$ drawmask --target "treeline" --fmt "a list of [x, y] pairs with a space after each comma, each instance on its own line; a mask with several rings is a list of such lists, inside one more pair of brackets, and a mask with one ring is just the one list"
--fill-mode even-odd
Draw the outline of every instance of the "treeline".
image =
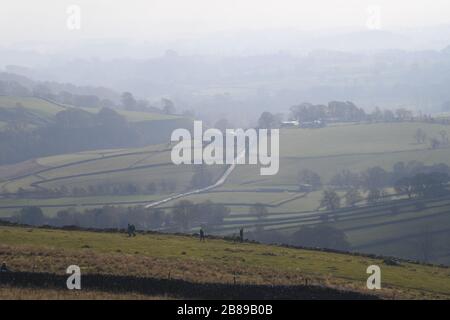
[[[413, 112], [404, 108], [399, 108], [395, 110], [386, 109], [382, 110], [377, 106], [372, 112], [368, 113], [363, 109], [356, 106], [353, 102], [347, 101], [330, 101], [327, 105], [321, 104], [314, 104], [306, 102], [291, 107], [287, 118], [292, 121], [293, 120], [297, 121], [301, 124], [320, 121], [322, 125], [326, 122], [359, 122], [363, 121], [372, 122], [384, 122], [409, 121], [414, 119]], [[273, 114], [267, 111], [262, 113], [258, 121], [258, 127], [263, 128], [276, 128], [281, 126], [282, 120], [285, 115], [281, 114]], [[422, 120], [430, 120], [432, 119], [424, 115]]]
[[158, 209], [146, 209], [141, 206], [131, 207], [127, 208], [110, 206], [105, 206], [101, 208], [89, 209], [81, 211], [71, 208], [58, 211], [55, 216], [49, 216], [45, 215], [41, 208], [33, 206], [22, 208], [19, 212], [9, 219], [11, 222], [35, 226], [41, 226], [46, 225], [59, 227], [72, 226], [87, 228], [110, 229], [125, 229], [129, 223], [134, 225], [139, 229], [144, 230], [148, 230], [161, 228], [169, 217], [165, 215], [163, 211]]
[[[418, 161], [410, 161], [408, 162], [399, 162], [395, 163], [390, 171], [384, 169], [378, 166], [371, 167], [361, 172], [355, 172], [345, 169], [335, 175], [329, 180], [327, 184], [332, 187], [343, 189], [360, 188], [367, 190], [380, 188], [393, 187], [400, 181], [406, 178], [411, 179], [417, 176], [428, 176], [439, 175], [445, 181], [450, 174], [450, 167], [443, 163], [431, 165], [427, 165]], [[297, 181], [300, 188], [308, 187], [312, 190], [316, 190], [320, 188], [325, 184], [319, 174], [309, 169], [305, 169], [298, 172]]]
[[169, 114], [175, 114], [176, 110], [173, 102], [169, 99], [165, 98], [161, 99], [160, 107], [151, 105], [149, 101], [145, 99], [136, 99], [131, 92], [123, 92], [119, 101], [115, 102], [109, 99], [102, 99], [95, 95], [79, 95], [65, 91], [62, 91], [57, 94], [54, 94], [45, 89], [37, 92], [35, 90], [32, 95], [66, 105], [89, 108], [119, 108], [131, 111], [149, 112]]
[[361, 121], [367, 118], [366, 112], [351, 102], [343, 102], [333, 101], [328, 103], [328, 105], [316, 105], [306, 102], [291, 107], [289, 118], [300, 122], [320, 120], [329, 120], [352, 121]]
[[22, 161], [30, 158], [55, 154], [62, 153], [76, 152], [91, 149], [108, 148], [131, 147], [142, 145], [145, 140], [136, 127], [131, 124], [122, 116], [112, 109], [104, 108], [95, 114], [78, 109], [71, 109], [60, 111], [56, 116], [54, 122], [41, 127], [24, 129], [26, 125], [22, 126], [17, 124], [10, 126], [5, 130], [0, 131], [0, 164], [12, 163]]
[[355, 122], [364, 121], [383, 122], [404, 121], [413, 119], [413, 112], [404, 108], [399, 108], [395, 110], [390, 110], [388, 109], [382, 110], [377, 106], [371, 113], [367, 113], [364, 109], [358, 107], [352, 102], [348, 101], [344, 102], [340, 101], [331, 101], [326, 105], [319, 104], [317, 105], [305, 102], [291, 107], [290, 110], [289, 118], [301, 122], [306, 122], [318, 120], [324, 120], [333, 122], [337, 121], [344, 122]]
[[[329, 188], [323, 191], [318, 209], [323, 208], [330, 211], [333, 211], [341, 207], [344, 201], [346, 206], [352, 206], [364, 200], [370, 204], [374, 204], [383, 200], [390, 196], [385, 190], [387, 188], [393, 188], [400, 195], [406, 195], [410, 198], [417, 197], [437, 197], [449, 194], [448, 185], [450, 181], [450, 167], [445, 164], [437, 164], [428, 166], [418, 161], [411, 161], [407, 163], [399, 162], [394, 165], [390, 172], [380, 167], [373, 167], [361, 172], [353, 172], [349, 170], [344, 170], [332, 177], [328, 184]], [[305, 192], [319, 190], [323, 186], [320, 175], [308, 169], [299, 172], [298, 176], [299, 190]], [[321, 218], [325, 222], [329, 221], [329, 216], [325, 214]], [[338, 194], [337, 190], [345, 190], [346, 192], [342, 197]]]
[[348, 189], [351, 188], [362, 188], [368, 190], [390, 187], [394, 187], [401, 181], [405, 179], [417, 179], [417, 177], [426, 177], [432, 180], [434, 179], [429, 177], [440, 177], [436, 183], [440, 185], [448, 181], [450, 173], [450, 167], [445, 164], [426, 165], [418, 161], [412, 161], [408, 162], [397, 162], [392, 168], [390, 172], [378, 166], [369, 168], [361, 173], [352, 172], [349, 170], [344, 170], [332, 177], [329, 183], [332, 186]]
[[[69, 84], [63, 85], [55, 83], [50, 83], [40, 82], [36, 83], [23, 77], [14, 77], [14, 75], [10, 75], [11, 81], [0, 80], [0, 95], [26, 97], [36, 97], [40, 98], [64, 105], [86, 108], [120, 108], [132, 111], [151, 112], [171, 114], [175, 114], [176, 110], [173, 102], [169, 99], [165, 98], [161, 99], [160, 106], [151, 105], [149, 101], [145, 99], [136, 99], [131, 92], [123, 92], [119, 99], [115, 93], [103, 88], [84, 87], [82, 88]], [[76, 93], [76, 91], [85, 91], [94, 92], [95, 94], [83, 93]], [[20, 78], [21, 81], [28, 83], [28, 86], [23, 85], [15, 78]], [[62, 91], [56, 88], [64, 88]]]
[[210, 232], [216, 227], [222, 224], [225, 218], [229, 216], [230, 212], [229, 208], [222, 204], [215, 203], [208, 200], [200, 203], [194, 203], [188, 200], [181, 200], [175, 204], [171, 211], [172, 227], [181, 232], [186, 232], [196, 226], [201, 226]]
[[92, 185], [68, 187], [64, 185], [48, 189], [41, 188], [31, 191], [20, 187], [15, 195], [19, 198], [26, 198], [31, 196], [38, 197], [64, 197], [62, 196], [73, 197], [100, 196], [109, 195], [131, 195], [144, 194], [148, 195], [161, 194], [168, 194], [176, 192], [177, 184], [175, 180], [168, 179], [164, 179], [156, 182], [150, 182], [146, 184], [138, 184], [133, 182], [113, 183], [104, 183]]
[[89, 209], [82, 211], [83, 212], [71, 208], [58, 211], [56, 215], [51, 217], [45, 215], [41, 208], [33, 206], [23, 208], [8, 220], [15, 223], [37, 226], [47, 225], [59, 227], [68, 226], [74, 226], [86, 228], [111, 229], [125, 229], [128, 224], [134, 224], [138, 230], [155, 230], [160, 229], [184, 232], [188, 232], [193, 227], [201, 226], [210, 232], [217, 226], [223, 223], [223, 220], [229, 215], [230, 211], [226, 206], [208, 201], [197, 203], [193, 203], [187, 200], [181, 200], [174, 205], [174, 207], [167, 211], [157, 208], [146, 208], [142, 206], [128, 207], [105, 206], [101, 208]]
[[[41, 83], [36, 84], [29, 80], [30, 86], [25, 86], [16, 81], [0, 81], [0, 95], [27, 97], [37, 97], [63, 104], [66, 104], [79, 107], [115, 107], [118, 105], [114, 101], [107, 98], [100, 98], [94, 94], [81, 94], [73, 93], [63, 90], [56, 93], [52, 90], [52, 86]], [[75, 90], [80, 88], [72, 86]], [[92, 87], [90, 91], [96, 91]]]
[[190, 121], [182, 119], [177, 120], [142, 122], [128, 122], [126, 118], [110, 108], [101, 108], [98, 113], [94, 113], [75, 108], [69, 108], [56, 114], [55, 119], [38, 127], [28, 125], [23, 119], [11, 122], [0, 130], [0, 164], [5, 164], [17, 162], [37, 157], [88, 150], [115, 148], [127, 148], [138, 147], [150, 144], [167, 142], [171, 132], [176, 128], [185, 127], [189, 129], [191, 125]]

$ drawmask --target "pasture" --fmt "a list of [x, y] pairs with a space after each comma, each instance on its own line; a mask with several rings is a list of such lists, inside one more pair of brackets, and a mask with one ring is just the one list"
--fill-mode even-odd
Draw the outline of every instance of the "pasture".
[[[164, 279], [181, 279], [197, 283], [232, 283], [236, 281], [241, 284], [302, 285], [307, 278], [309, 284], [358, 292], [376, 294], [383, 298], [450, 298], [450, 269], [404, 262], [397, 266], [389, 266], [383, 263], [382, 258], [283, 247], [250, 243], [238, 243], [216, 238], [208, 238], [206, 242], [200, 242], [197, 237], [183, 235], [151, 234], [139, 234], [134, 238], [127, 238], [125, 233], [59, 230], [36, 228], [8, 227], [0, 227], [0, 259], [7, 262], [8, 266], [15, 271], [49, 272], [55, 274], [64, 274], [67, 266], [71, 264], [78, 264], [84, 274], [96, 274], [149, 277]], [[366, 269], [371, 264], [380, 265], [382, 272], [383, 290], [371, 292], [364, 288], [367, 277]]]
[[[0, 108], [13, 108], [20, 106], [41, 116], [51, 119], [59, 112], [71, 108], [81, 109], [88, 112], [95, 113], [99, 112], [99, 108], [87, 108], [75, 107], [68, 105], [62, 105], [36, 97], [1, 96], [0, 97]], [[180, 119], [180, 116], [172, 115], [167, 115], [158, 113], [118, 110], [118, 113], [124, 116], [128, 121], [133, 122], [158, 121], [159, 120], [176, 120]]]

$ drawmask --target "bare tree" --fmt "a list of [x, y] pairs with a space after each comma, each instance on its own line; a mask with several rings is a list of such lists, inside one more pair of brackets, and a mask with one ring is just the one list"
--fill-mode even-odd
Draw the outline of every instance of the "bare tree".
[[324, 190], [323, 193], [322, 198], [320, 202], [320, 208], [324, 207], [328, 210], [333, 211], [339, 208], [340, 208], [340, 204], [341, 200], [338, 194], [333, 190]]
[[346, 205], [349, 206], [356, 206], [354, 205], [363, 199], [363, 198], [358, 190], [359, 189], [353, 188], [349, 190], [348, 190], [346, 194], [344, 196]]

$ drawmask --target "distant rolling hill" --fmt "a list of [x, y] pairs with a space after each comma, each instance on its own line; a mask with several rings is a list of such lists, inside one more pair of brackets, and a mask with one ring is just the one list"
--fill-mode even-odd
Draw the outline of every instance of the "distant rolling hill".
[[[143, 112], [114, 109], [116, 113], [109, 110], [97, 108], [82, 108], [59, 104], [49, 100], [33, 97], [0, 96], [0, 148], [5, 151], [0, 156], [0, 164], [9, 164], [43, 156], [97, 149], [103, 149], [135, 147], [169, 142], [172, 131], [178, 128], [192, 128], [192, 119], [182, 116], [148, 112]], [[120, 116], [124, 119], [119, 125], [110, 120]], [[62, 111], [73, 111], [65, 114], [62, 119], [55, 116]], [[105, 113], [111, 115], [101, 116]]]
[[[35, 97], [2, 96], [0, 96], [0, 111], [10, 110], [18, 107], [22, 107], [29, 112], [46, 119], [51, 120], [58, 112], [72, 108], [80, 109], [88, 112], [95, 113], [99, 111], [99, 108], [83, 108], [60, 104], [46, 99]], [[170, 120], [175, 121], [185, 118], [180, 116], [162, 114], [151, 112], [141, 112], [135, 111], [117, 110], [118, 113], [126, 117], [127, 120], [131, 122], [162, 121], [168, 121]], [[0, 118], [1, 121], [6, 120]]]

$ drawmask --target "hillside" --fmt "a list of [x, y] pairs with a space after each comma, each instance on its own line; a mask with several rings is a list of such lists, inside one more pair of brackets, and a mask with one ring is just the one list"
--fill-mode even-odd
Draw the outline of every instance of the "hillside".
[[[68, 105], [64, 105], [37, 97], [0, 96], [0, 110], [11, 109], [15, 108], [19, 106], [36, 115], [45, 118], [49, 121], [53, 119], [53, 118], [58, 112], [72, 108], [79, 109], [93, 113], [98, 113], [99, 108], [76, 107]], [[178, 116], [147, 112], [130, 111], [124, 110], [118, 110], [118, 113], [124, 116], [129, 122], [141, 122], [163, 120], [176, 120], [182, 118]]]
[[[437, 136], [441, 130], [450, 131], [446, 125], [406, 122], [401, 123], [381, 123], [331, 126], [323, 129], [285, 129], [281, 131], [280, 170], [277, 175], [269, 177], [260, 176], [257, 166], [237, 166], [222, 186], [206, 193], [190, 195], [183, 198], [197, 203], [206, 200], [224, 204], [230, 208], [232, 214], [213, 232], [228, 236], [243, 226], [250, 230], [256, 226], [264, 226], [265, 231], [276, 230], [288, 235], [305, 225], [317, 225], [322, 223], [322, 216], [326, 211], [318, 209], [322, 191], [302, 192], [298, 190], [297, 173], [304, 168], [320, 173], [324, 189], [328, 187], [332, 176], [345, 169], [360, 173], [370, 167], [379, 166], [389, 171], [396, 162], [420, 161], [426, 165], [441, 163], [450, 164], [450, 148], [431, 149], [428, 144], [416, 144], [413, 133], [420, 127], [430, 137]], [[140, 191], [132, 194], [108, 194], [102, 195], [86, 194], [38, 197], [22, 194], [20, 198], [6, 197], [0, 200], [0, 216], [6, 217], [14, 215], [22, 207], [33, 205], [41, 207], [46, 215], [53, 216], [61, 209], [74, 208], [81, 210], [109, 205], [124, 206], [144, 205], [192, 189], [190, 183], [196, 167], [187, 165], [175, 167], [170, 160], [170, 145], [164, 144], [142, 148], [89, 151], [41, 158], [10, 166], [0, 166], [0, 183], [1, 193], [14, 193], [21, 189], [28, 191], [81, 188], [88, 190], [90, 186], [109, 184], [134, 184], [144, 190], [148, 184], [171, 184], [173, 188], [160, 190], [152, 193]], [[393, 202], [372, 207], [361, 201], [356, 208], [343, 208], [334, 215], [339, 220], [328, 222], [334, 227], [344, 231], [353, 250], [381, 254], [385, 254], [417, 260], [425, 259], [420, 244], [432, 240], [433, 254], [426, 259], [435, 263], [450, 264], [448, 233], [450, 229], [450, 217], [447, 213], [450, 206], [448, 199], [435, 199], [420, 201], [421, 205], [406, 201], [400, 197], [392, 197]], [[257, 219], [248, 212], [254, 203], [264, 204], [269, 214], [263, 219]], [[215, 180], [224, 172], [226, 166], [214, 166], [209, 168]], [[158, 206], [169, 212], [178, 199]], [[199, 230], [195, 225], [191, 231]], [[389, 188], [386, 193], [394, 193]]]
[[24, 161], [39, 157], [100, 149], [127, 148], [133, 148], [168, 142], [172, 131], [178, 128], [190, 128], [192, 124], [192, 119], [182, 116], [151, 112], [131, 111], [122, 109], [75, 107], [54, 102], [44, 99], [33, 97], [0, 96], [0, 147], [3, 151], [0, 155], [0, 164], [10, 164]]
[[[12, 271], [45, 273], [63, 275], [68, 265], [75, 264], [81, 266], [82, 274], [145, 277], [153, 279], [170, 279], [187, 281], [192, 284], [231, 284], [235, 282], [240, 285], [274, 285], [291, 287], [304, 285], [307, 281], [311, 290], [320, 287], [377, 295], [382, 298], [441, 298], [448, 299], [450, 295], [449, 269], [403, 262], [396, 266], [386, 265], [381, 258], [264, 245], [253, 243], [241, 243], [219, 239], [209, 239], [200, 243], [196, 237], [177, 235], [167, 235], [154, 233], [142, 234], [129, 238], [124, 233], [60, 230], [2, 226], [0, 230], [0, 260], [5, 261]], [[372, 264], [380, 265], [382, 272], [382, 290], [370, 293], [365, 287], [367, 277], [366, 268]], [[0, 290], [0, 295], [5, 295], [5, 288], [4, 284]], [[57, 295], [52, 288], [48, 295]], [[27, 296], [26, 290], [22, 288], [22, 295]], [[15, 289], [10, 294], [20, 294]]]

